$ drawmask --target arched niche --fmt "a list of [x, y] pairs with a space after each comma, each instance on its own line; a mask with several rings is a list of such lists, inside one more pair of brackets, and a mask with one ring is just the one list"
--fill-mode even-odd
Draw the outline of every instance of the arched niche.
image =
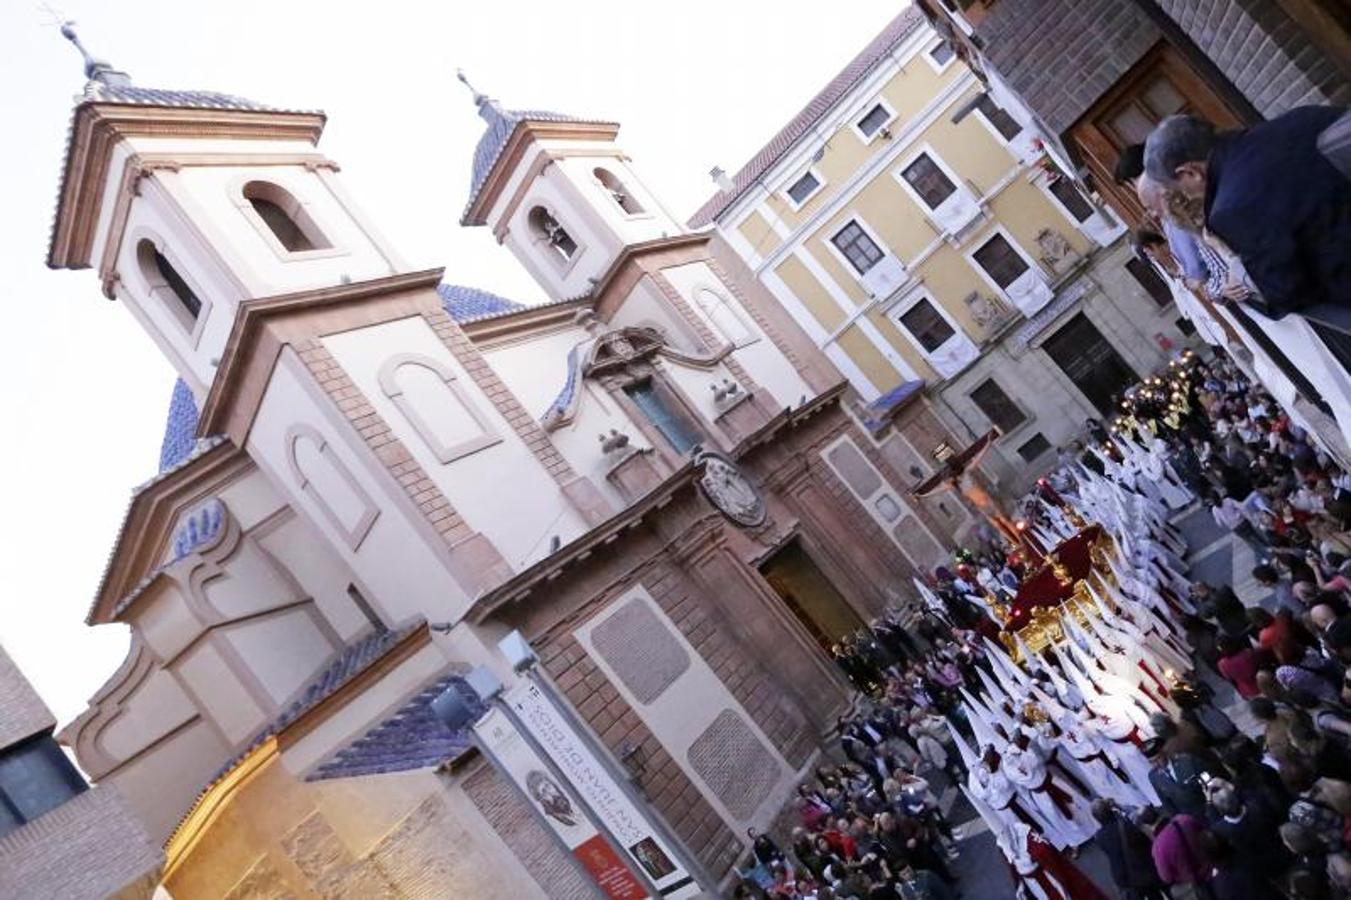
[[706, 286], [695, 288], [694, 295], [694, 302], [713, 324], [714, 329], [723, 340], [734, 347], [741, 347], [756, 341], [757, 335], [744, 318], [745, 314], [725, 293]]
[[351, 471], [317, 430], [307, 425], [296, 425], [289, 429], [285, 438], [286, 456], [292, 476], [299, 490], [312, 501], [320, 513], [338, 532], [350, 549], [358, 549], [379, 515], [379, 509]]
[[424, 443], [441, 463], [448, 464], [501, 441], [501, 437], [450, 368], [438, 360], [417, 354], [406, 353], [391, 357], [379, 368], [378, 379], [382, 392], [392, 401]]

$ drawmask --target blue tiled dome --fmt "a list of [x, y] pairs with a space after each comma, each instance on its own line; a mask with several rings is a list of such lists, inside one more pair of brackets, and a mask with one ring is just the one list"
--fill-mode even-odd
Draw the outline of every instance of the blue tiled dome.
[[468, 209], [473, 205], [494, 165], [499, 158], [517, 125], [524, 121], [596, 123], [600, 121], [544, 110], [508, 110], [501, 107], [496, 101], [481, 95], [475, 95], [480, 117], [487, 123], [487, 128], [477, 144], [473, 157], [469, 197], [462, 223], [467, 224]]
[[171, 397], [160, 454], [159, 469], [161, 473], [180, 464], [190, 456], [195, 446], [199, 413], [192, 392], [181, 378], [175, 382]]
[[438, 285], [437, 290], [447, 314], [457, 321], [463, 322], [524, 309], [523, 305], [487, 291], [469, 287], [442, 283]]

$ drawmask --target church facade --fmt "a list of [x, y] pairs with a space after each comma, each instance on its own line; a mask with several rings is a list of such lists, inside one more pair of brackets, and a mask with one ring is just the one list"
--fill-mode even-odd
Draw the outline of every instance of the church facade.
[[[684, 896], [718, 887], [748, 844], [747, 828], [768, 826], [854, 696], [828, 648], [876, 614], [912, 603], [910, 580], [980, 519], [954, 498], [940, 512], [907, 497], [913, 477], [880, 451], [848, 406], [849, 384], [716, 234], [691, 232], [669, 214], [616, 143], [618, 125], [547, 112], [516, 112], [475, 94], [484, 124], [462, 224], [490, 228], [551, 299], [530, 308], [408, 266], [345, 189], [336, 164], [319, 149], [323, 114], [276, 109], [227, 95], [142, 88], [105, 63], [87, 59], [88, 86], [75, 107], [48, 265], [96, 272], [104, 295], [125, 305], [179, 372], [158, 475], [136, 490], [87, 621], [129, 625], [128, 659], [61, 735], [94, 781], [116, 786], [153, 840], [166, 842], [162, 885], [173, 897], [394, 896]], [[508, 702], [550, 725], [522, 742], [446, 728], [430, 705], [448, 691], [494, 715]], [[507, 698], [482, 705], [485, 672]], [[501, 649], [526, 645], [527, 666]], [[535, 754], [530, 774], [512, 763]]]

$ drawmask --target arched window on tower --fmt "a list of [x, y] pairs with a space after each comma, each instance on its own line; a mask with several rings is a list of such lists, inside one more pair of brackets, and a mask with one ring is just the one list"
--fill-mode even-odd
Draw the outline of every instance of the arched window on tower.
[[706, 287], [700, 287], [695, 292], [695, 301], [702, 312], [706, 315], [722, 338], [734, 347], [741, 347], [755, 341], [756, 335], [744, 320], [742, 311], [735, 308], [732, 301], [722, 294]]
[[156, 245], [149, 238], [140, 240], [137, 246], [137, 260], [151, 295], [159, 295], [187, 331], [191, 332], [202, 311], [202, 302], [193, 289]]
[[535, 237], [545, 242], [561, 260], [568, 261], [577, 253], [578, 245], [552, 214], [542, 206], [535, 206], [528, 215], [528, 224]]
[[291, 193], [274, 183], [262, 181], [251, 181], [244, 185], [243, 194], [253, 210], [285, 249], [291, 253], [330, 248], [330, 244], [303, 206]]
[[643, 213], [644, 209], [622, 181], [614, 174], [605, 168], [597, 167], [592, 171], [595, 177], [619, 207], [628, 215], [638, 215]]

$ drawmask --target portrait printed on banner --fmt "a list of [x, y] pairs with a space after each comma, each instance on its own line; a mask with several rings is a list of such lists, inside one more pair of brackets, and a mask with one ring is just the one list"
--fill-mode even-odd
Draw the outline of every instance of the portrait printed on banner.
[[660, 879], [676, 871], [676, 866], [653, 838], [649, 836], [629, 847], [630, 853], [641, 864], [648, 876], [655, 880]]
[[570, 798], [551, 776], [541, 770], [531, 770], [526, 776], [526, 789], [528, 794], [540, 807], [545, 815], [567, 827], [572, 827], [578, 824], [580, 816], [574, 807]]

